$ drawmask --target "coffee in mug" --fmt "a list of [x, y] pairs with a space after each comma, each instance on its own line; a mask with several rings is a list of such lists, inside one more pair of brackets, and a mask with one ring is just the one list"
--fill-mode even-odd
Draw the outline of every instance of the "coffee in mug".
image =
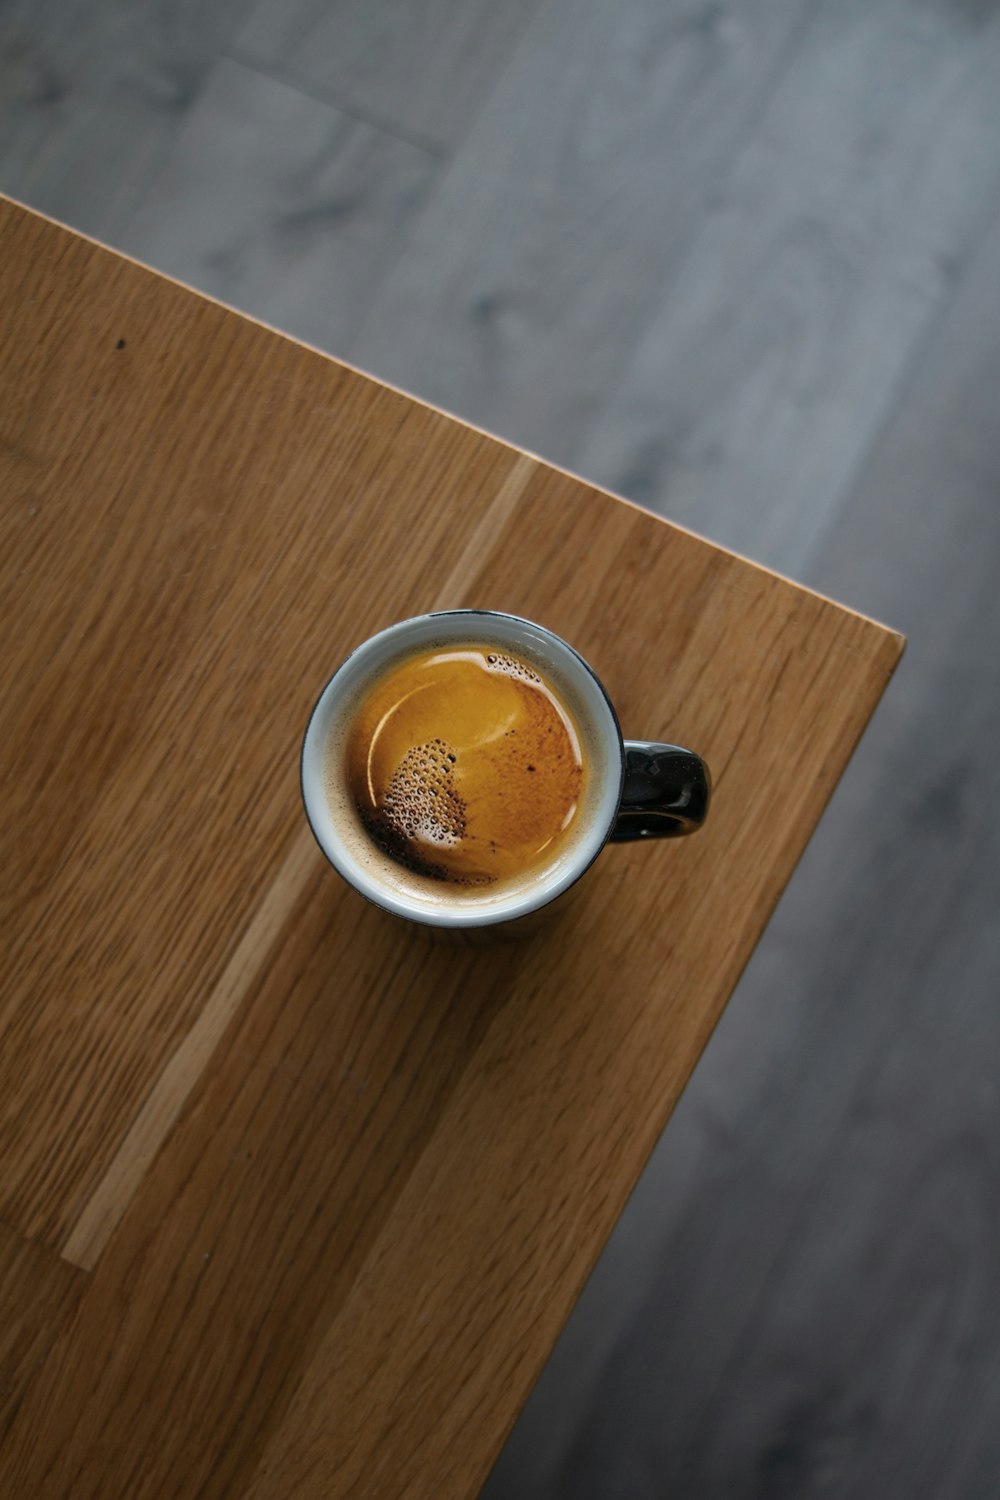
[[501, 647], [500, 642], [469, 639], [413, 653], [375, 677], [345, 720], [344, 735], [330, 737], [327, 771], [328, 792], [335, 800], [345, 786], [359, 821], [376, 848], [413, 876], [462, 888], [509, 885], [528, 880], [572, 837], [573, 824], [585, 795], [588, 767], [582, 734], [569, 705], [537, 666]]
[[622, 740], [614, 709], [599, 679], [583, 658], [551, 630], [519, 617], [494, 611], [461, 610], [420, 616], [384, 630], [361, 645], [330, 679], [312, 714], [303, 745], [301, 772], [305, 808], [317, 840], [335, 868], [362, 894], [395, 914], [441, 927], [478, 927], [516, 920], [547, 905], [575, 883], [607, 842], [691, 833], [703, 822], [708, 803], [708, 772], [698, 755], [673, 745]]

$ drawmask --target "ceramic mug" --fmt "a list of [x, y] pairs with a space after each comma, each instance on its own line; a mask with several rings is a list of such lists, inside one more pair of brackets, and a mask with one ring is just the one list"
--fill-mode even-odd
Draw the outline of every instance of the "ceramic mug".
[[[607, 843], [680, 836], [696, 831], [704, 823], [710, 799], [710, 773], [700, 755], [675, 745], [623, 739], [614, 708], [597, 674], [569, 644], [544, 626], [510, 614], [485, 610], [454, 610], [420, 615], [389, 627], [364, 642], [338, 668], [320, 694], [306, 729], [301, 756], [301, 787], [307, 817], [320, 848], [340, 875], [363, 896], [392, 914], [438, 928], [472, 929], [519, 921], [547, 907], [577, 883]], [[372, 683], [401, 660], [413, 654], [475, 641], [510, 653], [539, 670], [571, 710], [586, 751], [588, 774], [570, 839], [560, 843], [556, 855], [514, 886], [465, 888], [411, 876], [374, 845], [338, 782], [337, 762], [330, 745]]]

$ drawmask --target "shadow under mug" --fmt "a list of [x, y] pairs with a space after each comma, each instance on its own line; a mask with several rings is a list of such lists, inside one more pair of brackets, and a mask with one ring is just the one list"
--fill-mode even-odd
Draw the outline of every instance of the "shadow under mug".
[[[363, 896], [395, 915], [440, 928], [479, 928], [515, 922], [548, 906], [579, 880], [607, 843], [676, 837], [694, 832], [704, 824], [710, 800], [710, 776], [703, 759], [696, 752], [671, 744], [623, 739], [615, 710], [597, 674], [574, 648], [546, 627], [504, 612], [466, 609], [423, 614], [386, 628], [359, 646], [331, 676], [315, 705], [304, 737], [301, 759], [301, 786], [306, 815], [319, 845], [334, 868]], [[412, 877], [371, 843], [345, 791], [337, 788], [336, 756], [330, 752], [371, 683], [411, 654], [472, 642], [511, 652], [539, 670], [571, 710], [586, 746], [589, 772], [575, 822], [580, 829], [551, 862], [511, 888], [465, 888]]]

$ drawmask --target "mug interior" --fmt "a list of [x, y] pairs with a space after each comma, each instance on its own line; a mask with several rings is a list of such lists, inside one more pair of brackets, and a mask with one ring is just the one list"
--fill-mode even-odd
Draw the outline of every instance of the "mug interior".
[[[476, 927], [511, 920], [535, 911], [565, 891], [593, 861], [610, 834], [620, 803], [624, 762], [621, 734], [613, 708], [595, 673], [567, 643], [540, 625], [512, 615], [491, 611], [463, 610], [425, 614], [389, 627], [366, 641], [339, 667], [322, 692], [308, 724], [301, 759], [302, 794], [311, 828], [326, 856], [344, 878], [370, 900], [398, 915], [439, 927]], [[587, 785], [577, 818], [581, 828], [550, 862], [520, 882], [495, 891], [490, 886], [465, 889], [412, 876], [379, 850], [366, 834], [347, 791], [346, 778], [337, 786], [335, 771], [343, 734], [372, 680], [412, 653], [469, 641], [505, 647], [539, 669], [565, 701], [580, 729], [588, 759]]]

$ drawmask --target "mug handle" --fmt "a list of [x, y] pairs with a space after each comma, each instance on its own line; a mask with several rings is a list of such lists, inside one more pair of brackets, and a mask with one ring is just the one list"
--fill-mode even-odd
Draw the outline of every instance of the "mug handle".
[[677, 746], [653, 742], [626, 740], [624, 744], [625, 760], [624, 788], [617, 819], [610, 837], [610, 842], [624, 842], [648, 838], [675, 837], [695, 832], [704, 822], [709, 806], [711, 783], [707, 766], [697, 754]]

